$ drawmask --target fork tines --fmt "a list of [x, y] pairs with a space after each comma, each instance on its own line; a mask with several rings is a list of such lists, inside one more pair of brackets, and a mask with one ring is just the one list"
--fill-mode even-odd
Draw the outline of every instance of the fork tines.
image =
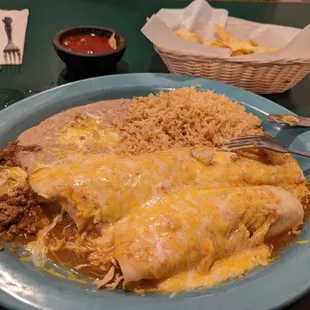
[[228, 142], [218, 149], [218, 151], [233, 151], [252, 148], [263, 147], [263, 143], [266, 138], [263, 136], [250, 135], [252, 136], [244, 136], [232, 139]]
[[7, 65], [14, 64], [19, 64], [21, 56], [20, 51], [19, 49], [14, 49], [12, 50], [4, 50], [4, 58]]

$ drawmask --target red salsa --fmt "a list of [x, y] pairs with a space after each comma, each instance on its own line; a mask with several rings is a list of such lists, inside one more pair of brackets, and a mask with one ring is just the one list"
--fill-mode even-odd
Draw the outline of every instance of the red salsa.
[[104, 37], [100, 36], [96, 36], [95, 34], [91, 33], [92, 34], [74, 35], [70, 36], [64, 39], [61, 43], [63, 47], [70, 51], [75, 52], [89, 54], [103, 53], [108, 52], [114, 49], [110, 44], [109, 42], [109, 38]]

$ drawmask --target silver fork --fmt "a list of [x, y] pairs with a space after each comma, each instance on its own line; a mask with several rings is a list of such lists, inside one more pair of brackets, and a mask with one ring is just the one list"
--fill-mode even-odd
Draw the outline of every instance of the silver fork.
[[277, 114], [271, 114], [266, 117], [267, 122], [268, 121], [273, 123], [286, 124], [284, 125], [303, 127], [310, 127], [310, 118], [306, 117], [302, 117], [293, 115]]
[[228, 142], [218, 149], [218, 151], [223, 151], [234, 152], [240, 150], [254, 148], [262, 148], [271, 150], [276, 152], [285, 153], [291, 153], [310, 158], [310, 153], [303, 152], [301, 151], [291, 150], [280, 144], [276, 141], [270, 138], [263, 136], [258, 136], [252, 135], [254, 136], [246, 136], [233, 139]]
[[[16, 55], [18, 58], [18, 65], [20, 62], [20, 57], [21, 57], [20, 53], [20, 49], [13, 43], [12, 38], [12, 21], [13, 21], [11, 17], [4, 17], [2, 20], [5, 26], [5, 31], [7, 35], [8, 41], [8, 42], [3, 51], [6, 64], [16, 64]], [[8, 63], [8, 59], [9, 57], [10, 62]]]

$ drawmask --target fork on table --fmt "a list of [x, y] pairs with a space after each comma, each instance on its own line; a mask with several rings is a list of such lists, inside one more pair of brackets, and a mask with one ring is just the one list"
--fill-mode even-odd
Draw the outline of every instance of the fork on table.
[[262, 148], [271, 150], [276, 152], [285, 153], [289, 153], [298, 155], [310, 158], [310, 153], [299, 151], [289, 149], [270, 138], [263, 136], [257, 136], [254, 135], [250, 136], [246, 136], [233, 139], [229, 141], [229, 142], [218, 148], [218, 151], [223, 151], [234, 152], [240, 150], [254, 148]]
[[[8, 42], [3, 51], [4, 55], [5, 61], [8, 64], [19, 64], [20, 62], [21, 55], [20, 54], [20, 49], [13, 43], [12, 38], [12, 24], [11, 26], [13, 19], [10, 17], [4, 17], [2, 20], [5, 26], [5, 31], [7, 35]], [[18, 62], [18, 63], [15, 62], [19, 61]]]

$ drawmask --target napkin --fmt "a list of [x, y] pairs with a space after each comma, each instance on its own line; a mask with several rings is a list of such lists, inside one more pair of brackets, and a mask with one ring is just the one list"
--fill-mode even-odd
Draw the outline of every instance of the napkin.
[[[230, 61], [262, 61], [284, 61], [292, 59], [302, 61], [306, 59], [310, 60], [310, 25], [302, 29], [276, 25], [258, 23], [232, 17], [230, 17], [227, 11], [223, 9], [214, 9], [206, 0], [196, 0], [183, 9], [162, 9], [150, 18], [147, 21], [141, 31], [152, 43], [161, 48], [170, 51], [178, 51], [188, 54], [206, 56], [212, 58], [229, 58]], [[280, 47], [280, 50], [272, 53], [260, 53], [234, 57], [230, 57], [230, 49], [212, 47], [183, 40], [175, 34], [175, 30], [184, 27], [196, 33], [204, 40], [213, 41], [216, 37], [215, 23], [224, 27], [239, 39], [255, 39], [262, 47]]]
[[[16, 10], [0, 10], [0, 64], [5, 65], [7, 64], [18, 65], [22, 64], [23, 55], [24, 53], [24, 45], [27, 26], [29, 13], [28, 9], [18, 11]], [[20, 49], [20, 58], [16, 57], [11, 59], [8, 57], [6, 62], [3, 51], [8, 42], [7, 36], [5, 30], [5, 25], [2, 21], [5, 17], [9, 17], [13, 19], [11, 24], [12, 28], [12, 40], [15, 45]]]

